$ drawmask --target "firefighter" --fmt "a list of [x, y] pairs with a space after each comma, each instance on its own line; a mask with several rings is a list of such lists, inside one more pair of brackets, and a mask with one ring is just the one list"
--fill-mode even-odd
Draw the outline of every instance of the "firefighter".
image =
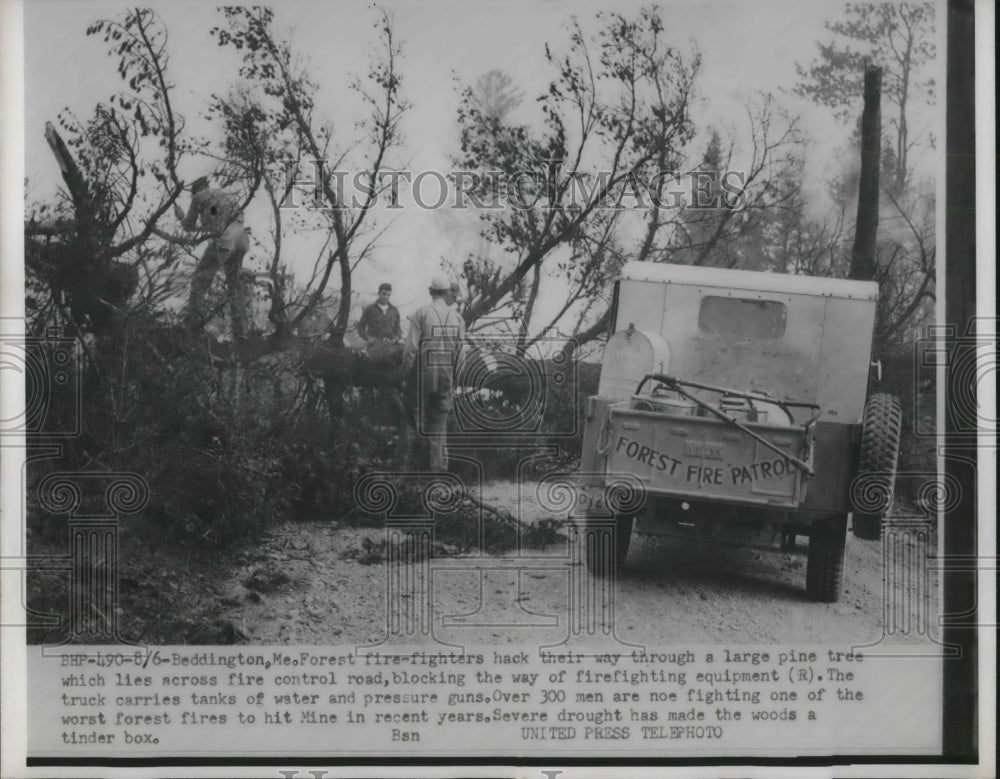
[[[429, 450], [429, 466], [431, 471], [445, 471], [447, 464], [446, 452], [447, 418], [453, 404], [455, 366], [461, 351], [465, 330], [463, 320], [451, 305], [451, 284], [444, 274], [437, 274], [432, 278], [429, 288], [431, 302], [410, 316], [410, 326], [403, 353], [404, 380], [410, 408], [410, 423], [418, 432], [418, 437], [425, 439]], [[407, 451], [407, 460], [411, 461], [413, 452]]]
[[249, 248], [248, 228], [244, 226], [243, 214], [239, 209], [239, 201], [234, 195], [221, 189], [210, 187], [208, 177], [201, 177], [191, 185], [192, 199], [186, 217], [180, 208], [175, 205], [175, 213], [187, 231], [200, 231], [212, 235], [192, 277], [189, 300], [186, 316], [189, 322], [202, 323], [209, 317], [205, 307], [205, 298], [216, 274], [221, 267], [225, 273], [227, 292], [230, 303], [233, 335], [235, 339], [244, 338], [246, 331], [246, 307], [244, 286], [240, 278], [243, 259]]
[[357, 326], [358, 336], [367, 343], [377, 343], [384, 342], [395, 343], [401, 340], [400, 318], [398, 310], [390, 302], [393, 287], [388, 283], [379, 284], [377, 300], [364, 309]]

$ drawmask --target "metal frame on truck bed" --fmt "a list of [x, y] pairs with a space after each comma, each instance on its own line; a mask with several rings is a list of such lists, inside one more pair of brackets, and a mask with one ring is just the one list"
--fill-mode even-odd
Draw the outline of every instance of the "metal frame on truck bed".
[[[635, 519], [641, 532], [684, 535], [739, 543], [775, 540], [790, 548], [798, 535], [808, 535], [807, 590], [817, 600], [837, 601], [841, 591], [848, 516], [852, 513], [851, 487], [860, 472], [884, 499], [866, 513], [854, 511], [853, 530], [861, 538], [878, 538], [883, 511], [890, 503], [899, 444], [900, 406], [892, 396], [869, 393], [872, 345], [878, 289], [874, 282], [650, 263], [627, 263], [616, 285], [611, 335], [606, 346], [598, 392], [587, 403], [580, 481], [584, 491], [587, 563], [594, 575], [608, 575], [624, 564]], [[644, 496], [641, 508], [618, 511], [605, 494], [618, 474], [637, 481]]]

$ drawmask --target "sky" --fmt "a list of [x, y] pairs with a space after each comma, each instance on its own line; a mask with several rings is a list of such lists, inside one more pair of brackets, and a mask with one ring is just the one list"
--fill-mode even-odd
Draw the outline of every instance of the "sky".
[[[537, 116], [533, 97], [545, 89], [551, 74], [544, 57], [545, 45], [565, 51], [567, 40], [564, 24], [573, 13], [591, 30], [595, 11], [612, 6], [591, 2], [517, 0], [489, 3], [448, 0], [385, 3], [403, 50], [403, 95], [413, 106], [404, 119], [405, 148], [390, 159], [390, 167], [448, 171], [458, 146], [456, 77], [466, 84], [492, 68], [503, 69], [527, 95], [519, 110], [527, 123]], [[832, 121], [832, 115], [785, 92], [795, 84], [795, 62], [806, 64], [815, 56], [817, 41], [825, 38], [823, 22], [837, 12], [838, 4], [811, 2], [709, 0], [705, 2], [660, 3], [670, 40], [685, 49], [695, 41], [704, 59], [694, 116], [701, 124], [738, 125], [741, 119], [740, 94], [758, 90], [773, 91], [790, 109], [803, 112], [804, 127], [814, 141], [807, 172], [817, 187], [847, 132]], [[34, 0], [25, 6], [25, 142], [29, 200], [47, 198], [62, 181], [41, 132], [65, 106], [84, 118], [121, 83], [99, 36], [85, 37], [86, 27], [98, 18], [118, 18], [124, 5], [60, 0]], [[353, 138], [359, 103], [348, 87], [351, 74], [363, 75], [376, 38], [374, 4], [348, 0], [335, 3], [282, 2], [275, 5], [276, 28], [293, 28], [292, 40], [320, 88], [319, 113], [335, 122], [338, 138]], [[445, 261], [460, 263], [474, 233], [432, 212], [410, 208], [401, 213], [382, 241], [369, 266], [359, 268], [355, 283], [364, 303], [384, 278], [394, 282], [394, 301], [406, 310], [424, 302], [427, 279]], [[223, 20], [213, 4], [162, 2], [154, 5], [169, 32], [170, 71], [177, 86], [174, 103], [193, 131], [207, 131], [202, 115], [213, 92], [224, 92], [236, 79], [236, 53], [218, 47], [209, 31]], [[307, 273], [316, 251], [304, 240], [290, 261], [298, 276]], [[181, 177], [190, 181], [205, 172], [206, 161], [188, 159], [180, 168]], [[256, 204], [246, 215], [256, 235], [267, 234], [266, 216]], [[555, 283], [543, 289], [543, 310], [562, 293]], [[625, 13], [639, 9], [640, 3], [614, 3], [614, 10]], [[264, 262], [260, 250], [251, 253], [250, 264]]]

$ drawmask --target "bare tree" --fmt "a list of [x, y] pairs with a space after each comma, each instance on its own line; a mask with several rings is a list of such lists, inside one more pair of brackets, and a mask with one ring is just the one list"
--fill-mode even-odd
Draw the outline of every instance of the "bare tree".
[[[26, 224], [28, 273], [39, 291], [46, 290], [33, 313], [43, 319], [54, 317], [66, 320], [79, 333], [104, 331], [120, 320], [128, 300], [140, 285], [140, 270], [147, 269], [147, 279], [174, 258], [165, 252], [158, 258], [137, 254], [153, 233], [159, 219], [172, 207], [183, 188], [175, 170], [182, 153], [180, 142], [184, 120], [174, 112], [165, 31], [157, 16], [146, 8], [128, 12], [121, 21], [103, 20], [88, 27], [87, 35], [102, 35], [129, 88], [96, 105], [92, 116], [84, 121], [67, 112], [58, 117], [67, 141], [51, 122], [46, 124], [45, 137], [61, 171], [66, 189], [51, 208], [39, 208]], [[147, 196], [150, 178], [159, 196]], [[158, 149], [159, 155], [152, 156], [149, 149]]]
[[[704, 155], [691, 159], [686, 149], [671, 149], [665, 145], [656, 159], [649, 161], [645, 175], [656, 184], [649, 192], [652, 207], [644, 210], [644, 221], [636, 237], [629, 241], [617, 237], [601, 250], [613, 260], [615, 269], [627, 260], [727, 267], [757, 268], [767, 264], [765, 225], [790, 207], [799, 188], [794, 175], [802, 142], [796, 119], [779, 108], [770, 94], [745, 99], [745, 124], [731, 131], [725, 146], [718, 131], [711, 131]], [[577, 331], [573, 341], [580, 346], [605, 334], [610, 324], [611, 307], [606, 303], [590, 313], [590, 323]], [[671, 193], [679, 184], [678, 176], [662, 176], [660, 171], [686, 171], [691, 181], [682, 200], [675, 204]], [[743, 150], [740, 138], [748, 139]], [[702, 197], [707, 205], [697, 203]]]
[[[274, 28], [273, 12], [268, 8], [224, 7], [226, 24], [211, 30], [221, 46], [231, 46], [241, 53], [240, 76], [255, 86], [263, 112], [260, 122], [291, 133], [295, 138], [287, 144], [290, 163], [287, 173], [298, 174], [298, 162], [311, 166], [330, 164], [325, 175], [319, 175], [317, 185], [325, 207], [322, 213], [329, 220], [330, 238], [314, 279], [310, 280], [308, 298], [286, 326], [294, 329], [323, 298], [333, 271], [338, 270], [340, 305], [329, 339], [338, 346], [347, 330], [352, 296], [352, 272], [369, 254], [379, 233], [371, 231], [372, 211], [378, 201], [388, 153], [401, 143], [400, 122], [409, 105], [401, 96], [402, 77], [399, 68], [401, 53], [388, 12], [381, 12], [375, 25], [380, 39], [380, 53], [374, 56], [365, 80], [352, 80], [352, 88], [362, 97], [368, 112], [361, 124], [361, 138], [335, 141], [333, 124], [316, 116], [317, 85], [312, 81], [306, 64], [296, 55], [290, 40]], [[340, 170], [348, 156], [359, 149], [363, 162], [359, 169], [370, 171], [370, 186], [360, 202], [343, 202], [330, 174]]]
[[880, 345], [886, 348], [897, 342], [911, 343], [919, 337], [919, 324], [925, 317], [933, 314], [933, 308], [927, 306], [935, 300], [936, 263], [935, 200], [932, 195], [917, 195], [904, 202], [885, 191], [889, 207], [883, 221], [883, 237], [878, 246], [878, 268], [875, 279], [880, 285], [877, 334]]
[[[839, 119], [854, 124], [859, 116], [867, 62], [882, 68], [883, 115], [889, 120], [882, 123], [880, 182], [878, 195], [868, 192], [864, 198], [880, 200], [881, 212], [874, 267], [869, 275], [880, 282], [878, 338], [883, 345], [906, 337], [934, 294], [935, 262], [933, 219], [926, 209], [934, 203], [932, 184], [915, 180], [915, 150], [922, 144], [934, 146], [934, 135], [913, 120], [920, 108], [935, 105], [936, 85], [930, 67], [935, 58], [935, 7], [929, 3], [885, 3], [872, 5], [849, 3], [843, 16], [827, 24], [834, 40], [820, 45], [818, 59], [807, 68], [799, 67], [798, 93], [835, 110]], [[834, 186], [834, 200], [840, 206], [858, 196], [859, 179], [854, 172], [840, 174]]]
[[[39, 207], [37, 213], [57, 214], [27, 221], [27, 263], [34, 288], [49, 290], [47, 301], [34, 297], [39, 317], [62, 316], [80, 333], [114, 330], [129, 312], [158, 317], [165, 313], [164, 303], [176, 290], [178, 278], [173, 265], [184, 250], [189, 251], [212, 236], [174, 237], [160, 227], [165, 214], [175, 206], [185, 186], [177, 171], [185, 156], [208, 153], [204, 144], [186, 135], [184, 118], [174, 107], [175, 84], [171, 77], [167, 30], [153, 10], [138, 8], [125, 12], [120, 19], [102, 19], [89, 26], [87, 35], [101, 37], [127, 87], [96, 105], [92, 116], [84, 121], [66, 111], [58, 116], [62, 133], [49, 123], [44, 133], [62, 174], [66, 189], [53, 208]], [[241, 209], [252, 199], [264, 175], [261, 161], [244, 156], [233, 178], [241, 183], [245, 197]], [[221, 168], [232, 168], [236, 158], [226, 158], [226, 149], [217, 153]]]
[[834, 109], [841, 121], [855, 122], [863, 91], [865, 63], [870, 62], [883, 68], [883, 93], [888, 103], [894, 107], [889, 123], [892, 130], [889, 161], [892, 180], [887, 185], [896, 196], [907, 186], [911, 172], [910, 153], [918, 143], [934, 141], [926, 128], [913, 131], [911, 117], [914, 104], [921, 101], [934, 105], [936, 84], [928, 66], [934, 61], [936, 50], [934, 42], [935, 9], [932, 3], [848, 3], [842, 17], [825, 25], [834, 37], [829, 43], [820, 43], [818, 59], [807, 67], [797, 66], [800, 82], [796, 90], [800, 94]]
[[488, 203], [500, 203], [501, 208], [481, 210], [484, 237], [506, 254], [507, 263], [466, 261], [464, 272], [471, 296], [463, 313], [468, 323], [530, 298], [546, 262], [571, 277], [571, 298], [579, 298], [594, 275], [592, 263], [608, 258], [605, 248], [614, 232], [615, 207], [643, 168], [666, 148], [684, 145], [694, 132], [687, 109], [700, 60], [696, 52], [686, 55], [667, 43], [662, 18], [655, 9], [646, 9], [631, 19], [616, 13], [598, 15], [601, 30], [589, 41], [576, 20], [570, 22], [568, 53], [559, 56], [547, 46], [546, 57], [556, 73], [546, 92], [535, 101], [541, 112], [541, 132], [485, 112], [472, 87], [464, 88], [458, 117], [462, 136], [458, 168], [478, 173], [471, 192]]
[[[657, 9], [649, 7], [630, 19], [620, 14], [598, 14], [599, 32], [588, 40], [576, 20], [571, 23], [569, 52], [565, 55], [546, 54], [558, 73], [539, 100], [544, 128], [541, 132], [484, 114], [473, 88], [463, 91], [459, 120], [463, 140], [459, 165], [482, 174], [475, 191], [489, 206], [507, 196], [506, 208], [482, 209], [483, 237], [503, 250], [503, 261], [471, 256], [463, 266], [471, 297], [464, 314], [472, 330], [481, 316], [508, 312], [518, 323], [518, 343], [523, 348], [555, 329], [565, 316], [576, 317], [575, 343], [582, 344], [605, 333], [609, 323], [608, 284], [627, 259], [748, 267], [757, 260], [741, 247], [764, 214], [784, 207], [794, 191], [782, 173], [791, 163], [802, 140], [795, 120], [780, 109], [769, 94], [746, 99], [746, 126], [730, 130], [727, 142], [715, 131], [702, 158], [691, 154], [696, 129], [690, 117], [690, 105], [701, 59], [696, 50], [686, 55], [668, 43], [665, 22]], [[562, 279], [567, 301], [550, 320], [535, 327], [530, 321], [539, 284], [546, 278]], [[675, 199], [675, 190], [684, 179], [710, 177], [710, 204]], [[536, 208], [511, 207], [510, 203], [534, 203]]]

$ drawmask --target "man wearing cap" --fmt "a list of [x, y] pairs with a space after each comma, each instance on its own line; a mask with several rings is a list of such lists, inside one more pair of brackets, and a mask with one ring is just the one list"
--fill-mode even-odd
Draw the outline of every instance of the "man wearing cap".
[[378, 289], [378, 297], [376, 301], [365, 308], [357, 325], [358, 336], [367, 343], [389, 342], [394, 343], [402, 339], [399, 311], [389, 302], [393, 287], [388, 283], [381, 283]]
[[175, 212], [185, 230], [205, 232], [212, 235], [192, 277], [187, 318], [203, 322], [209, 314], [205, 309], [205, 298], [214, 278], [220, 267], [224, 269], [231, 309], [232, 325], [234, 339], [244, 337], [246, 329], [246, 302], [240, 276], [243, 259], [249, 248], [249, 240], [237, 197], [223, 190], [209, 187], [208, 177], [201, 177], [191, 185], [192, 199], [187, 215], [176, 205]]
[[421, 308], [410, 317], [410, 326], [403, 353], [404, 378], [411, 407], [411, 421], [422, 437], [426, 437], [429, 449], [429, 463], [431, 471], [445, 471], [447, 463], [445, 449], [448, 415], [453, 405], [454, 372], [464, 338], [465, 331], [463, 319], [450, 305], [451, 285], [443, 274], [436, 274], [429, 285], [431, 303]]

